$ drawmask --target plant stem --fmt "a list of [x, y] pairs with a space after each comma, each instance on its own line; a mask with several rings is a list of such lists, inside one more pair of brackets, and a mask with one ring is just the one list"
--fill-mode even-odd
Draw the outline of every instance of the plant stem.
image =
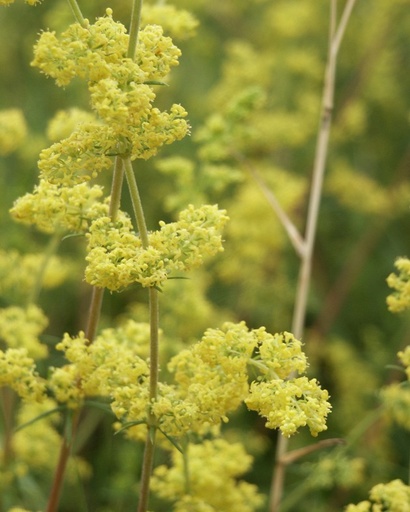
[[[150, 403], [153, 403], [157, 398], [159, 367], [159, 308], [158, 291], [154, 288], [150, 286], [149, 291], [150, 331], [150, 372], [149, 393]], [[155, 417], [149, 409], [147, 419], [148, 429], [144, 453], [140, 486], [140, 493], [137, 512], [146, 512], [148, 505], [150, 482], [154, 458], [156, 430], [157, 430]], [[149, 240], [145, 217], [134, 172], [130, 158], [124, 160], [125, 173], [130, 194], [136, 221], [143, 248], [148, 248], [149, 244]]]
[[138, 41], [138, 36], [140, 24], [141, 16], [141, 12], [143, 0], [133, 0], [129, 33], [129, 42], [127, 54], [127, 57], [134, 60]]
[[148, 233], [143, 209], [137, 184], [132, 165], [130, 158], [125, 158], [124, 161], [125, 173], [130, 194], [135, 218], [137, 225], [143, 248], [146, 249], [149, 245]]
[[[46, 512], [57, 512], [59, 501], [63, 484], [66, 467], [72, 448], [79, 422], [80, 410], [76, 410], [74, 414], [72, 422], [72, 428], [69, 436], [65, 433], [61, 444], [60, 451], [52, 486], [49, 497]], [[95, 337], [100, 316], [104, 293], [104, 288], [93, 287], [88, 316], [88, 320], [85, 335], [90, 344], [92, 343]], [[111, 189], [111, 194], [109, 208], [109, 214], [112, 221], [116, 220], [119, 211], [124, 172], [122, 159], [117, 157], [115, 161]]]
[[[124, 173], [123, 166], [123, 162], [120, 157], [116, 157], [114, 167], [111, 189], [111, 194], [109, 208], [109, 214], [112, 222], [115, 222], [117, 218], [120, 205], [122, 186]], [[88, 316], [88, 321], [85, 333], [87, 339], [90, 344], [94, 340], [96, 333], [100, 316], [104, 293], [104, 289], [102, 288], [93, 287], [92, 294]]]
[[75, 18], [78, 23], [83, 27], [87, 27], [87, 22], [85, 18], [83, 16], [79, 6], [76, 0], [68, 0], [68, 2]]
[[[292, 325], [292, 331], [296, 338], [301, 338], [303, 335], [311, 273], [313, 251], [316, 235], [320, 201], [322, 193], [322, 187], [327, 158], [334, 97], [336, 67], [337, 57], [343, 35], [356, 0], [347, 0], [338, 26], [336, 30], [337, 0], [331, 0], [330, 9], [329, 49], [323, 90], [321, 119], [316, 146], [311, 189], [308, 208], [304, 246], [305, 250], [302, 255]], [[283, 492], [286, 468], [284, 458], [287, 451], [288, 441], [283, 435], [279, 435], [277, 443], [275, 469], [271, 485], [270, 500], [270, 512], [278, 512], [282, 498]]]

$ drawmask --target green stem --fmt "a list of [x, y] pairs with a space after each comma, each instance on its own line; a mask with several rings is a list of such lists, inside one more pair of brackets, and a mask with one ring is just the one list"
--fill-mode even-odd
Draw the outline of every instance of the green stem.
[[143, 0], [133, 0], [129, 33], [129, 44], [128, 46], [127, 57], [134, 60], [138, 41], [138, 35], [140, 26], [141, 14]]
[[[159, 304], [158, 291], [152, 287], [149, 290], [150, 332], [150, 387], [149, 391], [150, 403], [153, 403], [157, 399], [159, 368]], [[155, 448], [156, 426], [156, 419], [150, 410], [147, 417], [148, 428], [147, 436], [144, 453], [140, 489], [139, 501], [137, 511], [140, 512], [146, 512], [148, 505], [150, 481], [152, 471]], [[124, 159], [125, 173], [130, 194], [136, 221], [143, 248], [146, 249], [149, 245], [149, 240], [145, 217], [134, 172], [130, 158]]]
[[79, 6], [76, 0], [68, 0], [68, 2], [75, 18], [78, 23], [83, 27], [87, 27], [87, 22], [85, 18], [83, 16]]
[[[79, 421], [80, 409], [74, 413], [72, 425], [72, 429], [68, 437], [65, 433], [62, 442], [61, 447], [47, 506], [46, 512], [57, 512], [59, 501], [63, 484], [66, 467], [72, 448]], [[112, 221], [117, 219], [120, 203], [124, 172], [122, 159], [117, 157], [115, 161], [111, 188], [111, 192], [109, 208], [109, 214]], [[87, 326], [85, 334], [90, 344], [94, 340], [96, 333], [100, 316], [104, 293], [104, 288], [93, 287], [92, 296], [89, 309]]]
[[134, 213], [137, 225], [143, 248], [146, 249], [149, 245], [148, 233], [143, 209], [138, 188], [131, 161], [129, 157], [124, 159], [125, 173], [130, 194]]
[[[114, 167], [111, 189], [111, 194], [109, 208], [109, 214], [112, 222], [115, 222], [117, 218], [120, 205], [121, 195], [124, 173], [123, 166], [123, 162], [120, 157], [116, 157]], [[94, 340], [96, 333], [100, 317], [104, 293], [104, 289], [102, 288], [93, 287], [93, 288], [88, 317], [88, 322], [85, 334], [90, 344]]]

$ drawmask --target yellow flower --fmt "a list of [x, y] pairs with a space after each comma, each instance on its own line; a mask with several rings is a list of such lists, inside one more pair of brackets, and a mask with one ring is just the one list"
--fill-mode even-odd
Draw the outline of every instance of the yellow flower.
[[10, 348], [25, 348], [29, 356], [35, 359], [46, 357], [47, 353], [47, 347], [39, 341], [39, 336], [48, 324], [48, 319], [41, 310], [33, 304], [24, 309], [16, 306], [11, 306], [0, 310], [0, 337]]
[[399, 272], [398, 275], [393, 273], [388, 276], [387, 281], [388, 286], [396, 291], [387, 297], [387, 304], [389, 310], [396, 313], [404, 311], [410, 307], [410, 259], [402, 257], [396, 260], [395, 265]]
[[384, 510], [391, 512], [410, 512], [410, 487], [397, 479], [385, 484], [376, 484], [371, 490], [369, 494], [369, 501], [363, 501], [356, 505], [348, 505], [344, 512], [380, 512]]
[[27, 129], [25, 120], [22, 112], [18, 109], [7, 109], [5, 110], [0, 110], [0, 155], [4, 156], [18, 149], [22, 144], [27, 134]]
[[5, 351], [0, 351], [0, 386], [7, 386], [13, 389], [24, 401], [40, 401], [44, 399], [45, 395], [45, 381], [40, 378], [35, 368], [35, 364], [32, 358], [29, 357], [25, 348], [9, 348]]
[[54, 184], [41, 178], [39, 185], [34, 188], [34, 193], [28, 193], [16, 200], [10, 212], [14, 219], [25, 224], [34, 225], [41, 231], [47, 233], [62, 233], [67, 231], [74, 233], [84, 233], [88, 228], [90, 221], [94, 218], [99, 201], [103, 194], [103, 188], [97, 185], [89, 186], [84, 182], [73, 186], [63, 186]]
[[[175, 502], [173, 510], [179, 512], [186, 512], [190, 511], [201, 512], [215, 511], [222, 512], [253, 512], [263, 504], [263, 498], [257, 491], [257, 487], [237, 478], [250, 469], [252, 459], [245, 451], [241, 444], [237, 443], [231, 444], [222, 439], [206, 440], [201, 444], [189, 444], [184, 455], [174, 450], [172, 457], [173, 466], [169, 467], [163, 465], [155, 468], [152, 483], [152, 489], [160, 498]], [[187, 467], [184, 469], [184, 457]], [[190, 492], [185, 491], [189, 488]]]

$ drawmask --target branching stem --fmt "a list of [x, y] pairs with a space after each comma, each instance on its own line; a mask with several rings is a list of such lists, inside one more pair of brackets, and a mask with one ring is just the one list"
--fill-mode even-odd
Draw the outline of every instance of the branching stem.
[[[153, 403], [157, 398], [159, 367], [159, 308], [158, 291], [154, 288], [150, 286], [149, 291], [150, 331], [150, 387], [149, 391], [150, 403]], [[148, 429], [144, 453], [141, 480], [139, 502], [137, 512], [146, 512], [148, 505], [150, 481], [151, 477], [155, 447], [155, 440], [157, 427], [155, 418], [151, 411], [148, 412]], [[130, 194], [136, 221], [143, 248], [148, 248], [149, 244], [148, 232], [146, 224], [145, 217], [134, 172], [130, 158], [124, 159], [125, 173]]]
[[[322, 192], [323, 179], [326, 165], [333, 108], [336, 65], [339, 48], [350, 16], [356, 0], [347, 0], [338, 27], [336, 22], [337, 12], [337, 0], [331, 0], [330, 11], [329, 49], [322, 98], [322, 111], [316, 147], [310, 196], [309, 201], [304, 246], [305, 250], [302, 254], [292, 326], [292, 331], [296, 338], [301, 338], [303, 335], [306, 312], [307, 300], [310, 283], [313, 251], [316, 235], [319, 209]], [[283, 462], [286, 456], [288, 441], [284, 436], [279, 435], [277, 444], [275, 469], [272, 481], [270, 497], [271, 497], [270, 512], [278, 512], [282, 498], [286, 470], [286, 466]]]

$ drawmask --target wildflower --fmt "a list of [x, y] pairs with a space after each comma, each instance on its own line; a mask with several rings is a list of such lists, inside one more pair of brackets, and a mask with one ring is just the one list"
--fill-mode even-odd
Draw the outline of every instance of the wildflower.
[[176, 8], [175, 6], [162, 4], [154, 5], [146, 4], [144, 7], [142, 14], [142, 24], [145, 25], [155, 23], [162, 27], [166, 33], [170, 33], [171, 36], [181, 40], [188, 39], [194, 35], [199, 21], [189, 12], [185, 10]]
[[410, 487], [406, 485], [400, 480], [397, 479], [385, 484], [376, 484], [371, 490], [369, 494], [369, 500], [363, 501], [355, 505], [348, 505], [344, 512], [377, 512], [383, 510], [387, 510], [390, 512], [410, 512]]
[[92, 222], [88, 236], [87, 268], [85, 274], [86, 281], [95, 286], [108, 288], [112, 291], [120, 290], [134, 283], [139, 283], [145, 287], [162, 287], [172, 271], [188, 271], [203, 264], [204, 256], [213, 255], [222, 250], [222, 238], [220, 232], [227, 220], [224, 210], [220, 210], [215, 206], [206, 206], [196, 209], [192, 205], [180, 213], [178, 221], [167, 224], [160, 221], [160, 230], [149, 234], [149, 247], [143, 248], [140, 238], [133, 231], [130, 219], [124, 213], [114, 224], [109, 217], [102, 217]]
[[35, 368], [35, 364], [32, 358], [29, 357], [26, 348], [9, 348], [4, 351], [0, 350], [0, 386], [7, 386], [13, 389], [23, 400], [30, 401], [41, 401], [45, 395], [45, 382], [39, 376]]
[[[237, 478], [250, 469], [252, 459], [239, 443], [230, 444], [222, 439], [218, 438], [213, 440], [206, 440], [201, 444], [192, 444], [188, 445], [186, 454], [174, 451], [172, 455], [173, 466], [169, 467], [162, 465], [153, 470], [152, 489], [160, 498], [175, 502], [173, 511], [184, 512], [190, 510], [197, 512], [210, 512], [216, 510], [220, 512], [230, 512], [234, 510], [240, 512], [251, 512], [259, 508], [263, 503], [263, 498], [257, 491], [255, 486]], [[184, 457], [187, 465], [184, 469]], [[214, 469], [209, 471], [210, 466]]]
[[34, 189], [33, 193], [28, 193], [16, 200], [10, 212], [14, 219], [22, 223], [35, 226], [41, 231], [47, 233], [61, 233], [65, 232], [82, 233], [86, 231], [91, 220], [95, 216], [98, 200], [103, 196], [103, 187], [96, 185], [90, 186], [84, 183], [71, 186], [56, 185], [46, 180], [42, 179]]
[[[116, 390], [124, 391], [127, 387], [137, 386], [134, 391], [138, 393], [137, 389], [140, 385], [142, 378], [148, 374], [148, 367], [146, 362], [137, 356], [133, 350], [117, 340], [105, 336], [97, 337], [91, 345], [82, 331], [72, 339], [67, 333], [55, 348], [64, 352], [68, 364], [60, 368], [54, 368], [49, 380], [49, 386], [58, 402], [65, 403], [70, 407], [75, 408], [82, 404], [86, 397], [99, 396], [113, 398], [114, 402], [113, 408], [118, 412], [119, 405], [115, 402], [117, 395], [115, 394]], [[143, 408], [145, 414], [147, 402], [145, 400]]]
[[407, 376], [407, 377], [410, 381], [410, 345], [403, 349], [405, 350], [398, 352], [398, 356], [402, 363], [406, 368], [405, 369]]
[[148, 25], [141, 30], [135, 60], [127, 57], [128, 38], [125, 27], [112, 19], [112, 11], [107, 9], [107, 15], [84, 27], [75, 22], [59, 38], [52, 32], [43, 32], [35, 47], [35, 55], [32, 65], [56, 80], [58, 86], [67, 86], [76, 75], [86, 80], [89, 87], [92, 111], [97, 115], [94, 119], [77, 124], [72, 133], [41, 152], [39, 163], [42, 177], [54, 183], [70, 185], [90, 180], [109, 167], [112, 155], [128, 155], [133, 160], [137, 158], [147, 159], [156, 154], [161, 146], [182, 139], [189, 131], [189, 125], [185, 119], [187, 112], [179, 105], [172, 105], [168, 113], [152, 106], [156, 96], [150, 84], [164, 79], [172, 67], [178, 64], [179, 50], [157, 25]]
[[[17, 251], [11, 250], [9, 251], [0, 251], [0, 294], [6, 296], [16, 298], [21, 300], [27, 298], [27, 290], [31, 290], [35, 284], [41, 266], [44, 260], [44, 254], [19, 254]], [[52, 288], [61, 284], [69, 273], [69, 265], [60, 258], [56, 256], [49, 257], [48, 263], [43, 275], [42, 286], [46, 288]]]
[[48, 320], [40, 308], [32, 304], [25, 308], [11, 306], [7, 308], [0, 309], [0, 337], [10, 348], [25, 348], [29, 356], [35, 359], [47, 356], [47, 347], [41, 343], [38, 337], [48, 324]]
[[0, 155], [4, 156], [18, 149], [23, 142], [27, 134], [27, 129], [25, 120], [22, 112], [18, 109], [6, 109], [4, 110], [0, 110]]
[[393, 273], [390, 274], [387, 279], [387, 285], [395, 290], [392, 294], [387, 297], [387, 304], [390, 311], [395, 313], [404, 311], [410, 307], [410, 259], [402, 257], [396, 260], [395, 265], [399, 272], [398, 275]]
[[266, 426], [270, 428], [279, 428], [286, 437], [295, 434], [299, 427], [308, 426], [312, 435], [317, 436], [319, 432], [327, 429], [325, 421], [331, 407], [328, 401], [328, 392], [321, 389], [316, 379], [309, 380], [306, 376], [283, 381], [276, 379], [265, 382], [259, 382], [255, 381], [251, 383], [249, 397], [245, 399], [245, 403], [249, 409], [258, 411], [260, 415], [267, 419]]

